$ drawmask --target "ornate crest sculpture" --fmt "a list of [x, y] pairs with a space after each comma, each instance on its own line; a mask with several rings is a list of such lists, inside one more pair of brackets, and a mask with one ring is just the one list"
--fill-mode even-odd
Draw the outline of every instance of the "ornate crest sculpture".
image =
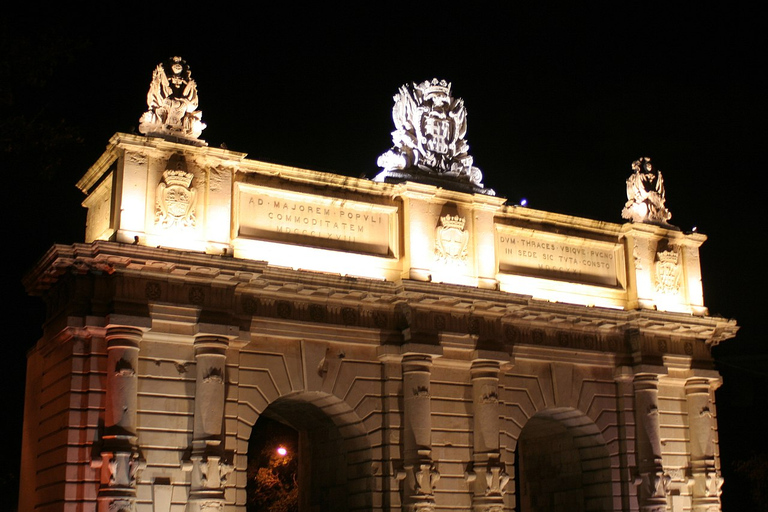
[[435, 255], [437, 260], [442, 263], [461, 264], [465, 263], [468, 255], [467, 249], [469, 237], [469, 233], [464, 229], [465, 223], [465, 219], [457, 215], [455, 216], [447, 215], [440, 218], [441, 226], [436, 227], [435, 248]]
[[635, 222], [657, 224], [668, 226], [667, 221], [671, 218], [671, 214], [665, 205], [665, 191], [661, 171], [653, 171], [650, 158], [644, 157], [632, 162], [633, 173], [627, 180], [627, 194], [628, 200], [622, 212], [622, 217]]
[[190, 69], [186, 62], [180, 57], [176, 56], [156, 66], [147, 96], [148, 111], [144, 113], [140, 119], [139, 129], [144, 135], [163, 136], [170, 136], [186, 139], [197, 139], [206, 126], [201, 120], [202, 112], [197, 109], [199, 103], [196, 83], [191, 77]]
[[393, 118], [396, 130], [392, 132], [393, 148], [380, 156], [377, 163], [384, 170], [375, 177], [375, 181], [403, 181], [408, 180], [426, 182], [438, 185], [449, 183], [459, 184], [459, 188], [475, 192], [494, 195], [492, 190], [483, 187], [481, 170], [473, 166], [473, 158], [468, 154], [469, 146], [465, 138], [467, 127], [467, 113], [462, 99], [451, 97], [451, 83], [444, 80], [433, 79], [422, 83], [402, 86], [394, 97]]
[[659, 251], [657, 254], [657, 260], [655, 263], [655, 277], [656, 291], [665, 294], [675, 294], [679, 292], [681, 270], [678, 263], [679, 257], [678, 253], [673, 249], [668, 251]]
[[165, 171], [156, 191], [156, 207], [155, 212], [156, 216], [155, 223], [164, 228], [177, 227], [194, 227], [196, 223], [195, 208], [196, 188], [192, 185], [194, 174], [186, 170], [186, 163], [182, 155], [173, 155], [169, 160]]

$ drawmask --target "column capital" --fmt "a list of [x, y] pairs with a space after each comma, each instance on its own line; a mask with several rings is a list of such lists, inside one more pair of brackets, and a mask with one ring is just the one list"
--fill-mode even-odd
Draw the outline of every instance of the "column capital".
[[108, 325], [106, 329], [105, 339], [106, 339], [108, 348], [118, 347], [133, 348], [138, 348], [143, 335], [143, 329], [137, 327], [121, 325]]
[[685, 388], [686, 394], [701, 393], [708, 393], [719, 388], [722, 383], [722, 379], [718, 375], [713, 377], [707, 376], [693, 376], [685, 380]]
[[224, 336], [203, 334], [205, 335], [197, 335], [194, 340], [194, 346], [196, 355], [199, 355], [207, 353], [216, 354], [220, 353], [223, 354], [229, 346], [229, 338]]
[[472, 380], [483, 379], [498, 379], [501, 365], [501, 362], [487, 359], [477, 359], [472, 361], [470, 370], [471, 378]]

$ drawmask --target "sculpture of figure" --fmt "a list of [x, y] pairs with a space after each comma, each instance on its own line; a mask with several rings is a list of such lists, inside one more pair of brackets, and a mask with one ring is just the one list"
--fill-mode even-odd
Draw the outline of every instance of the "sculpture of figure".
[[192, 78], [189, 66], [181, 57], [176, 56], [156, 66], [147, 96], [148, 111], [143, 114], [140, 120], [139, 130], [146, 135], [170, 135], [178, 137], [197, 139], [206, 126], [201, 120], [202, 112], [197, 110], [199, 103], [196, 84]]
[[627, 195], [628, 199], [622, 212], [622, 217], [633, 222], [638, 222], [667, 225], [671, 215], [665, 204], [665, 191], [661, 171], [654, 172], [652, 168], [650, 158], [644, 157], [632, 162], [633, 173], [627, 180]]
[[483, 173], [473, 165], [473, 158], [468, 154], [469, 146], [465, 138], [467, 127], [467, 115], [463, 100], [451, 97], [451, 83], [444, 80], [434, 79], [417, 84], [403, 85], [394, 97], [393, 118], [396, 130], [392, 132], [393, 148], [380, 156], [377, 163], [383, 170], [374, 180], [383, 181], [388, 178], [401, 179], [417, 178], [430, 175], [451, 178], [467, 184], [473, 190], [492, 195], [493, 191], [484, 188], [481, 182]]

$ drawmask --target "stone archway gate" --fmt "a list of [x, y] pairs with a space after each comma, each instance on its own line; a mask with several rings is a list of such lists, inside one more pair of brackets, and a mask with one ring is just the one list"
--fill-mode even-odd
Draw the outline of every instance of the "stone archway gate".
[[[22, 510], [124, 510], [153, 511], [244, 510], [248, 438], [258, 416], [276, 400], [305, 400], [333, 422], [343, 439], [346, 510], [501, 510], [515, 507], [514, 454], [522, 429], [538, 412], [562, 408], [579, 412], [604, 440], [610, 462], [608, 492], [613, 510], [718, 509], [720, 479], [713, 393], [719, 382], [709, 351], [710, 346], [735, 334], [735, 322], [707, 316], [701, 300], [698, 248], [704, 237], [644, 224], [617, 225], [504, 206], [502, 199], [412, 183], [390, 185], [255, 162], [228, 151], [118, 134], [106, 153], [81, 182], [89, 209], [88, 243], [53, 247], [27, 278], [27, 290], [44, 297], [49, 307], [44, 336], [29, 353], [22, 469]], [[196, 188], [195, 225], [164, 225], [155, 221], [157, 182]], [[568, 271], [543, 264], [559, 252], [583, 256]], [[310, 227], [283, 229], [289, 212], [300, 219]]]

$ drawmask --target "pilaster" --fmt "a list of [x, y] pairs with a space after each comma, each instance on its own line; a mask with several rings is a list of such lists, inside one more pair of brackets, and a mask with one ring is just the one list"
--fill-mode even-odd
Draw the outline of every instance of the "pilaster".
[[139, 453], [136, 430], [138, 353], [143, 331], [135, 327], [116, 325], [107, 326], [106, 334], [107, 348], [106, 405], [104, 430], [101, 440], [99, 458], [93, 462], [93, 466], [100, 469], [100, 485], [97, 498], [99, 512], [131, 512], [135, 510], [137, 476], [145, 464]]
[[687, 380], [685, 384], [686, 401], [688, 416], [690, 445], [693, 506], [693, 512], [716, 512], [721, 510], [720, 497], [723, 480], [715, 463], [715, 443], [716, 421], [712, 397], [714, 389], [713, 382], [708, 378], [694, 377]]
[[506, 471], [505, 465], [501, 462], [499, 444], [500, 416], [498, 391], [500, 364], [500, 360], [483, 359], [475, 358], [470, 369], [473, 393], [473, 451], [472, 470], [467, 476], [473, 492], [473, 511], [478, 512], [501, 512], [504, 506], [503, 497], [510, 478]]
[[187, 508], [188, 512], [220, 512], [224, 505], [224, 489], [227, 477], [234, 469], [233, 465], [225, 460], [223, 438], [223, 423], [225, 399], [225, 368], [228, 339], [222, 336], [210, 335], [200, 335], [195, 338], [196, 383], [195, 408], [192, 449], [190, 459], [184, 462], [184, 469], [191, 471], [191, 490]]
[[425, 512], [434, 510], [434, 488], [440, 476], [436, 469], [432, 459], [431, 433], [430, 379], [432, 363], [432, 355], [427, 353], [409, 352], [402, 356], [403, 380], [403, 402], [404, 406], [403, 423], [403, 434], [405, 482], [403, 501], [405, 510], [409, 512]]
[[658, 391], [659, 375], [652, 373], [636, 373], [633, 381], [635, 397], [637, 463], [639, 488], [637, 493], [641, 512], [664, 512], [667, 507], [667, 488], [669, 477], [665, 474], [662, 462], [658, 400]]

